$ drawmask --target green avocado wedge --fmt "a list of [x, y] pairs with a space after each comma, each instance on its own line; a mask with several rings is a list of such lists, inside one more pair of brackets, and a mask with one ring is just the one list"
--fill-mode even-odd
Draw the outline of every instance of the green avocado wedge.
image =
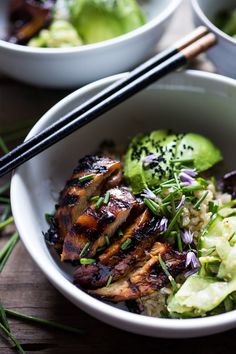
[[177, 148], [176, 159], [193, 159], [193, 163], [195, 168], [198, 172], [206, 171], [207, 170], [222, 160], [222, 156], [221, 152], [210, 140], [203, 136], [198, 134], [190, 133], [184, 136]]
[[174, 134], [166, 130], [158, 130], [145, 135], [138, 135], [132, 139], [125, 156], [124, 167], [124, 174], [127, 182], [131, 187], [134, 194], [140, 194], [146, 188], [154, 189], [158, 187], [160, 183], [164, 182], [169, 179], [173, 178], [175, 165], [172, 161], [191, 161], [191, 168], [195, 168], [197, 172], [201, 172], [207, 170], [223, 159], [220, 151], [210, 140], [203, 136], [195, 133], [182, 134]]

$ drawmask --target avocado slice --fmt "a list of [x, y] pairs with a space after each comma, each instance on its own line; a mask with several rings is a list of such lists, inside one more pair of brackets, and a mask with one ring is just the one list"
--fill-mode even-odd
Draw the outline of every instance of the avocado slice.
[[[199, 172], [205, 171], [223, 159], [220, 150], [208, 139], [201, 135], [192, 133], [184, 134], [175, 134], [171, 133], [166, 130], [158, 130], [145, 135], [138, 135], [132, 139], [125, 157], [124, 171], [126, 180], [131, 187], [134, 194], [139, 194], [146, 188], [154, 189], [158, 187], [159, 184], [173, 177], [174, 167], [172, 160], [191, 160], [192, 162], [191, 167], [193, 167]], [[144, 158], [154, 154], [154, 158], [148, 163], [144, 162]]]
[[189, 133], [184, 135], [184, 136], [177, 148], [176, 159], [193, 159], [193, 164], [195, 168], [198, 172], [206, 171], [214, 165], [222, 160], [222, 155], [220, 151], [210, 140], [205, 137], [201, 135], [192, 133]]

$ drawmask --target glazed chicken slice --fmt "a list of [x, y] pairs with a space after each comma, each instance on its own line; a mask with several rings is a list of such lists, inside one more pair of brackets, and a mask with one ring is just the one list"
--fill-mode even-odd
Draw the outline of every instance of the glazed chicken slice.
[[10, 0], [9, 9], [10, 14], [9, 18], [10, 26], [10, 31], [8, 40], [13, 43], [20, 44], [25, 44], [35, 35], [42, 29], [47, 27], [51, 23], [53, 15], [53, 9], [57, 0], [47, 0], [43, 1], [37, 0]]
[[63, 241], [74, 223], [76, 223], [80, 215], [88, 206], [90, 197], [101, 192], [105, 185], [109, 188], [108, 186], [112, 187], [117, 186], [120, 182], [122, 177], [121, 164], [119, 161], [113, 160], [107, 157], [103, 157], [92, 155], [90, 156], [86, 156], [80, 160], [79, 160], [77, 168], [73, 172], [73, 174], [67, 182], [65, 187], [60, 195], [59, 205], [57, 207], [56, 213], [51, 228], [46, 235], [48, 242], [54, 244], [54, 246], [58, 251], [62, 250]]
[[134, 206], [137, 205], [136, 200], [126, 187], [121, 187], [119, 188], [115, 188], [108, 191], [110, 196], [108, 203], [102, 205], [98, 208], [96, 203], [92, 203], [77, 219], [70, 231], [65, 237], [61, 259], [63, 261], [69, 260], [74, 261], [79, 260], [82, 251], [86, 245], [88, 245], [87, 249], [83, 256], [84, 257], [90, 258], [94, 257], [98, 249], [106, 245], [119, 227], [119, 226], [125, 222]]
[[134, 269], [135, 265], [145, 257], [146, 252], [150, 251], [153, 245], [156, 241], [159, 234], [159, 219], [151, 215], [147, 208], [142, 214], [137, 217], [134, 221], [124, 232], [123, 236], [115, 241], [111, 246], [107, 248], [103, 254], [98, 257], [97, 263], [93, 264], [80, 266], [76, 271], [74, 275], [74, 283], [79, 285], [87, 289], [96, 289], [105, 285], [110, 277], [113, 283], [125, 276]]
[[90, 290], [89, 293], [101, 298], [115, 302], [137, 299], [141, 297], [149, 295], [165, 286], [169, 282], [169, 278], [165, 273], [160, 265], [158, 256], [161, 255], [163, 260], [172, 276], [176, 276], [185, 269], [186, 254], [177, 252], [171, 249], [171, 246], [157, 242], [154, 245], [150, 253], [149, 259], [142, 265], [129, 274], [126, 278], [114, 283], [107, 287], [105, 287], [95, 290]]

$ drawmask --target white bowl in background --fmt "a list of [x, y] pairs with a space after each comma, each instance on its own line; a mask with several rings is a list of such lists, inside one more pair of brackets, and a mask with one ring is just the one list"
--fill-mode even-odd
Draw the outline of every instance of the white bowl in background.
[[[212, 74], [191, 71], [186, 73], [176, 73], [169, 75], [93, 122], [76, 132], [18, 168], [14, 173], [11, 186], [11, 201], [14, 218], [22, 240], [29, 253], [43, 272], [56, 288], [77, 306], [98, 319], [119, 328], [140, 334], [158, 337], [191, 337], [207, 335], [223, 331], [236, 326], [236, 311], [230, 312], [212, 317], [184, 320], [153, 318], [130, 313], [114, 305], [109, 304], [94, 298], [72, 284], [72, 267], [61, 263], [56, 255], [51, 254], [45, 242], [42, 231], [46, 231], [48, 227], [44, 216], [46, 212], [53, 212], [56, 201], [55, 196], [63, 187], [80, 157], [95, 151], [101, 141], [105, 139], [112, 139], [118, 144], [127, 144], [130, 138], [138, 133], [155, 129], [170, 128], [176, 131], [192, 131], [204, 134], [210, 138], [222, 149], [225, 159], [225, 170], [230, 170], [236, 167], [236, 160], [233, 153], [235, 146], [236, 124], [235, 116], [236, 106], [236, 82], [231, 79]], [[55, 121], [61, 116], [124, 75], [120, 75], [107, 78], [89, 85], [73, 93], [58, 103], [41, 118], [31, 131], [27, 138], [31, 137]]]
[[216, 15], [222, 10], [231, 10], [236, 8], [236, 4], [235, 0], [191, 0], [193, 12], [193, 19], [196, 26], [204, 25], [209, 28], [217, 37], [218, 43], [213, 47], [206, 53], [207, 56], [214, 64], [218, 73], [231, 77], [236, 79], [236, 39], [228, 35], [215, 26], [213, 22]]
[[[105, 41], [99, 43], [87, 45], [75, 48], [35, 48], [13, 44], [0, 39], [0, 60], [1, 64], [0, 71], [5, 74], [27, 83], [44, 87], [59, 88], [77, 88], [80, 86], [107, 76], [130, 70], [146, 59], [149, 55], [153, 53], [156, 45], [166, 29], [171, 17], [182, 0], [151, 0], [145, 1], [139, 0], [140, 3], [147, 17], [147, 23], [141, 27], [124, 35]], [[0, 35], [6, 25], [6, 1], [0, 1]]]

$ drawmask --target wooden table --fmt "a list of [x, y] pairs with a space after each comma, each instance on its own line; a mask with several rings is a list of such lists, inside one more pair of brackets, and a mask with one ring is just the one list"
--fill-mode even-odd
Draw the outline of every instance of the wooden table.
[[[235, 330], [209, 337], [185, 340], [155, 339], [136, 335], [115, 329], [92, 318], [74, 306], [52, 287], [45, 277], [31, 259], [21, 242], [19, 242], [9, 260], [0, 278], [0, 298], [5, 307], [18, 310], [24, 313], [42, 317], [85, 329], [88, 333], [83, 336], [71, 335], [15, 320], [9, 320], [12, 331], [23, 345], [26, 353], [47, 353], [60, 354], [75, 353], [86, 354], [131, 353], [129, 352], [156, 354], [167, 354], [175, 352], [185, 354], [221, 354], [225, 352], [231, 353], [235, 345]], [[63, 91], [55, 91], [29, 87], [6, 78], [0, 77], [0, 115], [1, 127], [27, 119], [37, 119], [55, 103], [69, 92]], [[161, 49], [172, 43], [192, 28], [189, 1], [185, 0], [172, 22], [168, 32], [163, 39], [159, 47]], [[194, 67], [206, 70], [212, 70], [212, 66], [202, 58], [194, 63]], [[0, 354], [15, 353], [1, 337], [0, 340]]]

